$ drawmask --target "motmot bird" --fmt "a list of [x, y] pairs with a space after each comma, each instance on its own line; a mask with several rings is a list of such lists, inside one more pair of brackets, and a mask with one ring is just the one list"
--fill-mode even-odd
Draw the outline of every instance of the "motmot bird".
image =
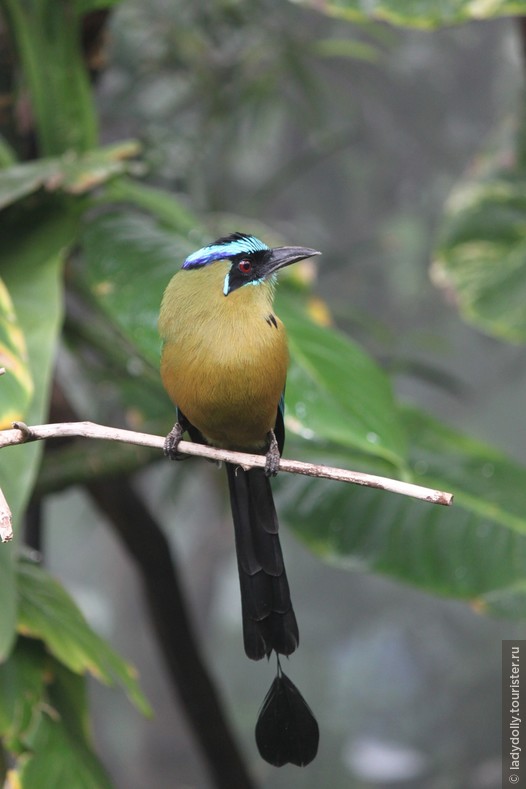
[[[283, 694], [291, 696], [290, 712], [297, 698], [289, 695], [289, 684], [304, 705], [302, 697], [279, 668], [279, 655], [291, 655], [299, 644], [299, 632], [292, 604], [278, 533], [278, 523], [269, 478], [277, 473], [284, 440], [284, 391], [289, 358], [284, 325], [274, 312], [273, 303], [277, 274], [283, 267], [321, 253], [311, 248], [288, 246], [271, 248], [254, 236], [237, 232], [222, 238], [188, 256], [165, 290], [161, 306], [159, 328], [162, 339], [161, 374], [164, 387], [177, 409], [177, 421], [165, 440], [165, 454], [179, 460], [178, 446], [185, 431], [192, 440], [221, 448], [266, 454], [265, 469], [226, 465], [234, 527], [241, 596], [244, 649], [248, 657], [257, 661], [275, 651], [278, 656], [278, 690], [272, 689], [265, 704], [262, 713], [272, 717], [274, 707], [283, 710]], [[294, 744], [269, 745], [271, 763], [306, 763], [314, 757], [317, 747], [317, 727], [315, 748], [307, 747], [308, 755]], [[284, 737], [289, 738], [293, 729], [286, 720], [281, 721]]]

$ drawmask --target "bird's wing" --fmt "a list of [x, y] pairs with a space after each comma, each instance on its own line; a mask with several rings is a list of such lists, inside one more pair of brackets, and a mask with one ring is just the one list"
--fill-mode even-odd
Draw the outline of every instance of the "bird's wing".
[[207, 443], [201, 433], [187, 418], [183, 413], [179, 407], [177, 407], [177, 420], [183, 429], [184, 432], [188, 432], [191, 438], [194, 443], [200, 443], [205, 444]]
[[281, 455], [283, 451], [285, 437], [284, 416], [285, 403], [284, 401], [285, 393], [284, 389], [278, 405], [278, 409], [274, 431], [278, 445], [280, 454]]

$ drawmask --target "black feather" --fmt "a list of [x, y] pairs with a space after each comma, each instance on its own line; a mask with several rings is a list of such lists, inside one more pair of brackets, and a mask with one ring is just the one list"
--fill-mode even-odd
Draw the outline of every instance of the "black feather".
[[253, 237], [248, 234], [238, 231], [231, 234], [222, 237], [213, 242], [210, 246], [227, 245], [234, 241], [248, 241]]
[[306, 766], [316, 757], [319, 741], [319, 729], [315, 717], [298, 689], [282, 671], [278, 662], [278, 672], [264, 700], [255, 729], [256, 743], [261, 757], [274, 766], [280, 767], [288, 763], [298, 766]]
[[280, 654], [288, 655], [294, 652], [299, 642], [299, 632], [290, 597], [290, 593], [278, 533], [278, 523], [269, 480], [262, 469], [253, 469], [246, 471], [239, 467], [227, 464], [227, 470], [235, 534], [236, 549], [240, 582], [244, 645], [247, 656], [257, 661], [275, 651]]

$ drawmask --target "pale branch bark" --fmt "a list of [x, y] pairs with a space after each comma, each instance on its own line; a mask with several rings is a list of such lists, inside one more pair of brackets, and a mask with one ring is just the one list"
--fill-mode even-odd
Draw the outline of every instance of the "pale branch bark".
[[[162, 449], [164, 445], [164, 438], [148, 434], [99, 425], [89, 422], [73, 422], [33, 426], [28, 426], [20, 422], [15, 422], [13, 429], [0, 431], [0, 448], [32, 441], [69, 437], [79, 437], [117, 441]], [[281, 458], [279, 467], [280, 471], [351, 483], [383, 490], [446, 506], [452, 504], [453, 494], [390, 478], [355, 471]], [[236, 452], [185, 441], [181, 441], [178, 448], [181, 453], [234, 464], [245, 468], [265, 466], [265, 456], [261, 455]]]

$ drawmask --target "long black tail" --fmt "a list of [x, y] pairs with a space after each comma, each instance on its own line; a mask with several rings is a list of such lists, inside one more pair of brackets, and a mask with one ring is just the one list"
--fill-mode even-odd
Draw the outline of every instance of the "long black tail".
[[238, 466], [226, 464], [235, 532], [235, 538], [240, 584], [244, 643], [246, 655], [253, 660], [258, 660], [274, 651], [278, 654], [289, 655], [295, 651], [299, 642], [299, 632], [291, 600], [278, 533], [278, 522], [269, 480], [262, 469], [244, 470]]

